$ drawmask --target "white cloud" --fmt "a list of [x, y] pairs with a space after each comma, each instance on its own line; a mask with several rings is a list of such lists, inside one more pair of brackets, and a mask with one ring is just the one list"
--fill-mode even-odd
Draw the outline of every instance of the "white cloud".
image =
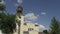
[[43, 32], [43, 30], [46, 30], [45, 26], [41, 25], [39, 27], [40, 32]]
[[3, 2], [0, 2], [0, 4], [4, 4], [4, 0], [1, 1]]
[[37, 20], [38, 19], [38, 15], [36, 15], [33, 13], [29, 13], [24, 16], [26, 22], [32, 22]]
[[23, 3], [23, 0], [18, 0], [16, 1], [20, 4]]
[[41, 15], [46, 15], [46, 12], [41, 12]]

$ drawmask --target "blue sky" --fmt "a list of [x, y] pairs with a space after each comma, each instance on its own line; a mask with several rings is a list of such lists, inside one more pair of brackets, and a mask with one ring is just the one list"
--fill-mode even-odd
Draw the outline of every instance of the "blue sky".
[[[41, 24], [48, 28], [50, 26], [51, 18], [54, 16], [58, 19], [60, 20], [59, 16], [60, 18], [60, 0], [21, 0], [24, 1], [20, 4], [23, 6], [23, 14], [26, 15], [28, 13], [33, 13], [36, 17], [38, 14], [38, 19], [34, 22], [38, 22], [36, 23]], [[19, 5], [17, 1], [18, 0], [5, 0], [5, 4], [7, 8], [6, 7], [7, 12], [11, 14], [15, 14], [16, 13], [17, 5]]]

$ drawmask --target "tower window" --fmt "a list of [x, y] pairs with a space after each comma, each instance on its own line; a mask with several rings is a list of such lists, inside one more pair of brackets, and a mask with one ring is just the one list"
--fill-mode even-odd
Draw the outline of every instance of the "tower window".
[[28, 28], [28, 32], [29, 31], [35, 30], [32, 28]]
[[22, 15], [22, 11], [17, 11], [17, 13], [21, 13]]

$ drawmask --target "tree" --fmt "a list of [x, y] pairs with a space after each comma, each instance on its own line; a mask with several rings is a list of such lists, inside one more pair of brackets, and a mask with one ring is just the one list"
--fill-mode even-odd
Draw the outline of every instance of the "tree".
[[[6, 10], [6, 6], [2, 4], [0, 4], [0, 11], [5, 11]], [[1, 0], [0, 0], [1, 3], [3, 1]]]
[[0, 13], [0, 19], [1, 17], [0, 24], [0, 30], [1, 30], [3, 34], [13, 34], [14, 30], [15, 32], [16, 26], [15, 19], [15, 15], [13, 15], [7, 14], [7, 16], [4, 12], [4, 14]]
[[1, 5], [0, 3], [0, 11], [4, 11], [6, 7], [4, 6], [6, 5]]
[[60, 27], [59, 29], [60, 25], [59, 27], [59, 21], [55, 19], [57, 18], [53, 17], [51, 21], [51, 26], [50, 27], [51, 29], [51, 33], [54, 34], [60, 34], [59, 31], [60, 33]]
[[[3, 34], [13, 34], [13, 33], [16, 29], [15, 16], [15, 15], [10, 14], [12, 15], [4, 13], [3, 11], [7, 10], [6, 9], [6, 6], [2, 4], [0, 4], [0, 11], [2, 11], [2, 14], [1, 12], [0, 15], [0, 30], [1, 30]], [[1, 3], [3, 1], [1, 0], [0, 0]]]

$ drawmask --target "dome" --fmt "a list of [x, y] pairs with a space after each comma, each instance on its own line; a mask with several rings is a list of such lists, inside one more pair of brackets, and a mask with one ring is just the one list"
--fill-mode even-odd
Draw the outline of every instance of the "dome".
[[22, 6], [18, 6], [17, 10], [20, 11], [24, 10], [23, 9], [23, 7]]

